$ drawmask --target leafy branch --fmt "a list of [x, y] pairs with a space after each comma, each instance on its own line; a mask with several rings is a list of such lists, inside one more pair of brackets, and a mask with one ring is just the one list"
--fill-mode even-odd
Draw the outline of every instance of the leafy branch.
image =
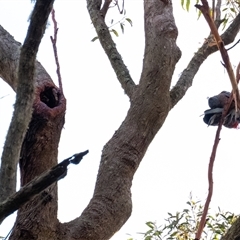
[[[111, 20], [111, 24], [108, 28], [110, 33], [113, 33], [117, 38], [119, 35], [119, 34], [117, 30], [112, 27], [117, 25], [118, 24], [119, 24], [122, 32], [124, 34], [125, 27], [125, 23], [128, 22], [132, 28], [133, 24], [133, 23], [131, 19], [125, 16], [123, 18], [116, 22], [115, 23], [113, 19]], [[91, 41], [93, 42], [97, 40], [98, 39], [100, 38], [97, 36], [95, 36]]]
[[[146, 222], [147, 229], [146, 232], [141, 232], [137, 234], [142, 235], [144, 240], [194, 240], [196, 230], [197, 230], [204, 207], [201, 203], [201, 201], [197, 201], [193, 199], [192, 194], [190, 194], [189, 201], [186, 202], [187, 206], [186, 208], [179, 212], [176, 212], [175, 214], [168, 212], [168, 216], [165, 220], [165, 224], [158, 226], [156, 222], [150, 221]], [[228, 211], [223, 211], [218, 207], [217, 213], [208, 213], [205, 223], [206, 231], [203, 232], [202, 240], [217, 240], [226, 233], [233, 223], [237, 220], [238, 216]], [[127, 240], [134, 240], [132, 237]]]

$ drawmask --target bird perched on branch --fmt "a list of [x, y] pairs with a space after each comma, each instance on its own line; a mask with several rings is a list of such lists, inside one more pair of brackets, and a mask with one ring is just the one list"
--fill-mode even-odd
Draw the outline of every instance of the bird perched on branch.
[[[231, 95], [231, 93], [226, 91], [222, 91], [221, 93], [208, 99], [208, 102], [210, 109], [204, 111], [204, 115], [203, 120], [207, 125], [216, 126], [219, 124], [220, 119], [221, 119], [224, 107], [228, 102]], [[236, 112], [235, 107], [234, 101], [233, 101], [225, 118], [224, 117], [223, 125], [228, 128], [238, 128], [238, 124], [240, 123], [240, 111]]]

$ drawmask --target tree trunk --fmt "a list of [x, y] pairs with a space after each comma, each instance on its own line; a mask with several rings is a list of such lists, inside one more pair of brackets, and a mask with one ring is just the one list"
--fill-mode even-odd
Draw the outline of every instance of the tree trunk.
[[[66, 107], [66, 101], [63, 94], [54, 83], [40, 63], [36, 62], [36, 69], [35, 76], [36, 80], [35, 93], [35, 98], [33, 106], [33, 115], [26, 135], [22, 146], [19, 163], [20, 167], [21, 182], [21, 186], [25, 185], [35, 177], [57, 164], [58, 146], [61, 132], [64, 122]], [[19, 209], [13, 232], [10, 239], [55, 239], [58, 226], [57, 213], [57, 185], [54, 184]], [[20, 53], [20, 48], [21, 44], [15, 41], [12, 36], [1, 27], [0, 32], [2, 42], [0, 43], [1, 48], [0, 61], [1, 76], [16, 92], [17, 84], [17, 69]]]
[[[62, 128], [64, 123], [64, 119], [66, 107], [66, 102], [64, 96], [51, 81], [51, 79], [45, 79], [44, 83], [37, 87], [34, 105], [34, 109], [31, 122], [22, 146], [20, 160], [21, 186], [23, 186], [37, 176], [57, 164], [58, 145]], [[56, 239], [56, 230], [58, 222], [57, 217], [57, 184], [54, 184], [19, 209], [13, 233], [10, 239]]]
[[[182, 54], [176, 44], [178, 33], [172, 12], [172, 1], [154, 0], [144, 2], [145, 16], [145, 49], [142, 73], [139, 84], [135, 85], [114, 44], [109, 33], [100, 8], [102, 0], [87, 0], [89, 13], [98, 35], [100, 41], [111, 63], [122, 86], [129, 97], [131, 104], [125, 119], [119, 128], [103, 149], [98, 175], [93, 197], [81, 216], [67, 223], [59, 223], [57, 216], [57, 185], [55, 184], [42, 192], [22, 207], [18, 212], [17, 218], [10, 239], [14, 240], [39, 239], [37, 240], [56, 239], [103, 240], [108, 239], [123, 226], [131, 214], [132, 209], [131, 194], [132, 179], [148, 147], [163, 124], [170, 110], [180, 100], [191, 85], [194, 76], [202, 63], [215, 49], [206, 45], [194, 56], [191, 69], [187, 68], [183, 73], [176, 86], [170, 92], [170, 85], [175, 66]], [[36, 63], [36, 88], [32, 119], [23, 143], [19, 162], [21, 177], [21, 187], [29, 182], [35, 177], [57, 164], [58, 145], [64, 121], [66, 106], [66, 101], [63, 94], [54, 84], [40, 63]], [[1, 39], [5, 40], [0, 42], [0, 75], [15, 91], [17, 87], [17, 75], [16, 70], [18, 65], [20, 44], [15, 41], [8, 33], [1, 34], [2, 29], [0, 28]], [[238, 31], [240, 24], [238, 23], [234, 30]], [[82, 191], [76, 187], [76, 191]]]

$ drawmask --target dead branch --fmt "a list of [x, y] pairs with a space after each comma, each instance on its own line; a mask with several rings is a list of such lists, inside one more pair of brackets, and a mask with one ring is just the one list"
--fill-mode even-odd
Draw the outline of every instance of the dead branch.
[[87, 149], [86, 151], [75, 154], [72, 156], [64, 160], [60, 163], [50, 169], [34, 179], [24, 186], [17, 192], [0, 204], [0, 223], [8, 216], [18, 209], [24, 204], [30, 200], [35, 196], [54, 183], [67, 175], [67, 166], [71, 163], [75, 164], [79, 164], [82, 159], [89, 151]]
[[60, 71], [60, 66], [58, 58], [58, 54], [56, 45], [57, 39], [57, 35], [58, 31], [57, 22], [55, 16], [55, 11], [53, 8], [51, 13], [52, 15], [52, 20], [54, 24], [54, 34], [53, 38], [52, 36], [50, 37], [53, 47], [54, 55], [57, 68], [56, 72], [57, 72], [59, 87], [59, 88], [63, 94], [62, 79]]

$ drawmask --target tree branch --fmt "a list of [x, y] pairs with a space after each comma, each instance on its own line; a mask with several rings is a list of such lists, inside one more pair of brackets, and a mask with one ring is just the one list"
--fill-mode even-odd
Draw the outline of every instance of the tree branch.
[[15, 107], [11, 123], [7, 135], [5, 145], [3, 149], [0, 176], [0, 202], [4, 200], [16, 191], [16, 176], [17, 164], [19, 160], [20, 151], [24, 137], [31, 119], [34, 96], [34, 88], [35, 80], [34, 82], [35, 61], [39, 46], [44, 33], [48, 17], [51, 11], [54, 0], [38, 0], [35, 5], [32, 15], [26, 38], [21, 50], [18, 69], [18, 81], [16, 99]]
[[213, 192], [213, 175], [212, 177], [213, 167], [214, 163], [218, 145], [220, 141], [220, 134], [222, 127], [223, 121], [223, 117], [219, 123], [217, 131], [215, 137], [214, 146], [213, 144], [212, 152], [210, 158], [208, 170], [208, 182], [209, 186], [208, 193], [206, 201], [204, 205], [203, 213], [198, 227], [196, 235], [195, 240], [200, 240], [204, 227], [206, 223], [206, 219], [208, 211], [212, 196]]
[[219, 34], [216, 26], [213, 20], [210, 15], [210, 11], [208, 3], [206, 0], [202, 0], [202, 4], [204, 5], [200, 5], [196, 4], [195, 7], [199, 9], [203, 14], [211, 30], [211, 32], [214, 37], [214, 45], [215, 43], [220, 51], [223, 61], [229, 76], [230, 81], [232, 86], [235, 102], [237, 105], [239, 109], [240, 107], [240, 98], [238, 86], [236, 80], [232, 67], [227, 51], [224, 46], [224, 43], [221, 38]]
[[239, 230], [240, 226], [240, 217], [237, 218], [237, 219], [232, 225], [227, 232], [222, 238], [221, 236], [221, 240], [239, 240], [240, 238]]
[[67, 166], [71, 163], [75, 164], [79, 164], [82, 159], [89, 151], [87, 149], [86, 151], [75, 154], [72, 156], [64, 160], [60, 163], [45, 172], [31, 181], [23, 187], [16, 193], [11, 196], [2, 203], [0, 205], [0, 225], [4, 219], [15, 211], [17, 210], [24, 204], [30, 200], [36, 195], [54, 183], [67, 175]]
[[126, 66], [123, 61], [121, 56], [118, 51], [116, 47], [116, 45], [113, 41], [107, 26], [104, 20], [104, 16], [102, 14], [100, 9], [101, 3], [101, 1], [93, 0], [87, 0], [87, 6], [90, 16], [90, 17], [95, 28], [99, 39], [102, 46], [105, 52], [108, 57], [111, 64], [114, 70], [121, 85], [125, 92], [129, 97], [131, 99], [133, 92], [135, 88], [135, 84], [131, 77], [129, 72]]
[[56, 47], [57, 39], [57, 35], [58, 31], [57, 22], [55, 18], [55, 11], [53, 8], [51, 13], [52, 15], [52, 20], [54, 24], [54, 34], [53, 38], [52, 36], [50, 37], [53, 47], [54, 55], [57, 68], [56, 72], [57, 72], [59, 86], [59, 90], [60, 88], [61, 92], [63, 92], [62, 79], [60, 69], [60, 64], [58, 58], [57, 45]]
[[[209, 46], [207, 42], [204, 42], [201, 48], [198, 50], [190, 61], [187, 67], [182, 73], [178, 81], [175, 86], [174, 86], [170, 92], [171, 99], [172, 103], [172, 109], [178, 102], [178, 101], [182, 99], [186, 92], [187, 92], [188, 88], [192, 86], [193, 79], [202, 64], [207, 58], [210, 55], [218, 50], [219, 49], [215, 46]], [[240, 12], [231, 24], [221, 36], [222, 39], [225, 45], [227, 45], [233, 42], [236, 36], [240, 29]]]
[[217, 3], [215, 7], [215, 21], [221, 21], [221, 7], [222, 1], [221, 0], [217, 0]]
[[105, 19], [105, 17], [109, 8], [110, 4], [111, 4], [112, 0], [105, 0], [105, 1], [101, 10], [101, 13], [104, 19]]
[[15, 41], [13, 37], [1, 26], [0, 27], [0, 77], [7, 83], [8, 83], [11, 88], [15, 91], [16, 91], [17, 87], [17, 73], [16, 69], [18, 68], [20, 52], [21, 43]]
[[[21, 43], [17, 41], [1, 26], [0, 27], [0, 76], [16, 93], [18, 81], [18, 73], [17, 69], [18, 69], [20, 55]], [[48, 79], [48, 82], [50, 82], [54, 84], [49, 75], [43, 67], [37, 60], [36, 62], [34, 80], [36, 83], [36, 85], [42, 85], [43, 79]]]

